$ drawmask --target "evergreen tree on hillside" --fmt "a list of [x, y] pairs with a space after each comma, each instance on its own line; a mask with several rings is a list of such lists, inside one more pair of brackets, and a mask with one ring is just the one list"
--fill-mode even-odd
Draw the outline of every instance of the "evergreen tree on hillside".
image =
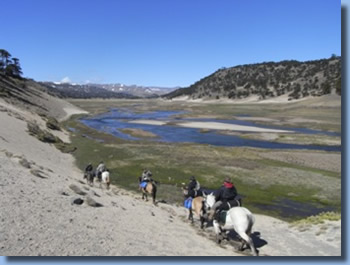
[[0, 56], [2, 63], [3, 67], [5, 67], [9, 64], [11, 55], [8, 51], [4, 49], [0, 49]]
[[9, 52], [4, 49], [0, 49], [0, 73], [4, 74], [8, 76], [16, 77], [17, 78], [21, 77], [22, 73], [22, 69], [20, 65], [19, 60], [18, 58], [12, 58], [11, 60], [11, 55]]

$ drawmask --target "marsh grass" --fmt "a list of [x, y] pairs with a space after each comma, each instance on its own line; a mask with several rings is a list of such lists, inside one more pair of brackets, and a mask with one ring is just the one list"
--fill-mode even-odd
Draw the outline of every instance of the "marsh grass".
[[[281, 213], [277, 210], [269, 210], [263, 209], [258, 205], [275, 205], [284, 198], [307, 205], [312, 204], [318, 206], [322, 211], [322, 207], [331, 206], [340, 210], [340, 200], [320, 199], [321, 190], [314, 186], [295, 185], [288, 182], [276, 184], [273, 178], [268, 178], [269, 174], [285, 169], [286, 181], [293, 176], [287, 175], [296, 170], [307, 178], [310, 173], [322, 176], [327, 176], [325, 186], [329, 180], [341, 178], [339, 173], [298, 165], [292, 162], [283, 162], [271, 159], [262, 158], [259, 154], [268, 150], [240, 147], [222, 147], [199, 144], [185, 143], [176, 143], [150, 142], [146, 140], [130, 141], [117, 138], [112, 135], [94, 130], [84, 125], [77, 120], [84, 116], [78, 115], [63, 123], [63, 127], [75, 129], [71, 134], [72, 145], [78, 147], [74, 154], [78, 167], [83, 170], [90, 161], [96, 167], [98, 162], [104, 161], [111, 172], [112, 183], [130, 191], [138, 192], [138, 178], [141, 174], [143, 169], [147, 168], [151, 170], [154, 178], [160, 182], [158, 190], [158, 199], [182, 205], [183, 196], [180, 187], [183, 182], [188, 184], [190, 176], [195, 175], [200, 182], [202, 187], [216, 189], [220, 187], [224, 178], [228, 176], [232, 177], [239, 193], [243, 198], [243, 204], [256, 213], [263, 213], [281, 218]], [[189, 112], [181, 116], [191, 115], [215, 115], [220, 118], [232, 118], [233, 114], [246, 114], [270, 117], [276, 117], [276, 107], [267, 106], [254, 108], [247, 106], [232, 107], [232, 105], [192, 105], [188, 106], [179, 104], [168, 105], [156, 104], [142, 104], [135, 106], [135, 101], [112, 101], [107, 104], [103, 102], [79, 101], [77, 105], [82, 108], [91, 111], [92, 115], [106, 111], [106, 107], [131, 107], [136, 111], [143, 112], [155, 110], [183, 110]], [[102, 139], [103, 143], [99, 142], [93, 139]], [[297, 110], [290, 109], [286, 111], [292, 112]], [[301, 219], [298, 215], [293, 219]], [[268, 185], [264, 182], [268, 179]]]
[[[313, 215], [306, 218], [295, 221], [294, 221], [290, 224], [292, 228], [293, 227], [304, 227], [314, 225], [323, 224], [327, 221], [337, 221], [341, 220], [341, 214], [338, 212], [323, 212], [317, 215]], [[328, 228], [324, 226], [321, 226], [320, 229], [322, 231], [326, 230]]]
[[267, 166], [281, 167], [292, 168], [305, 171], [323, 175], [339, 179], [341, 177], [340, 173], [331, 171], [304, 166], [293, 163], [289, 163], [281, 161], [269, 159], [261, 159], [259, 162]]

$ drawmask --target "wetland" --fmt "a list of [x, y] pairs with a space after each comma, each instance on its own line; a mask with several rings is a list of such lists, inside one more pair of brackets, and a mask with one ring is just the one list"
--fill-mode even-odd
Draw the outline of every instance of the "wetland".
[[[294, 220], [327, 211], [341, 211], [341, 107], [331, 99], [324, 104], [318, 98], [307, 101], [284, 104], [225, 104], [182, 102], [167, 102], [163, 100], [72, 100], [72, 103], [89, 112], [89, 115], [76, 115], [64, 123], [65, 127], [71, 131], [71, 142], [77, 149], [74, 153], [77, 165], [82, 169], [91, 161], [95, 166], [101, 160], [105, 162], [111, 173], [113, 183], [123, 188], [137, 192], [137, 179], [144, 168], [150, 169], [155, 179], [160, 181], [158, 199], [181, 205], [183, 199], [180, 187], [194, 174], [203, 186], [209, 189], [218, 189], [226, 176], [232, 177], [245, 206], [257, 213], [261, 213], [289, 220]], [[234, 130], [222, 128], [192, 127], [180, 126], [191, 122], [243, 126], [259, 129], [255, 131]]]

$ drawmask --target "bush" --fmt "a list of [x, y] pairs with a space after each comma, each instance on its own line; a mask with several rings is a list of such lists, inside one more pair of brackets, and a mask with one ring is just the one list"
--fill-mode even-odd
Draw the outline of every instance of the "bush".
[[49, 117], [46, 123], [47, 128], [54, 130], [58, 130], [61, 131], [60, 125], [59, 125], [58, 121], [54, 118], [53, 117]]
[[298, 220], [299, 221], [295, 221], [290, 225], [294, 226], [306, 224], [322, 224], [326, 221], [336, 221], [341, 220], [341, 214], [336, 212], [323, 212], [319, 214], [314, 216], [310, 216], [304, 219]]
[[64, 153], [71, 153], [75, 151], [76, 149], [77, 148], [68, 143], [63, 142], [59, 137], [55, 136], [49, 132], [45, 130], [40, 129], [40, 128], [36, 123], [32, 122], [28, 123], [27, 122], [27, 126], [29, 134], [35, 137], [39, 140], [46, 143], [53, 143], [57, 149]]

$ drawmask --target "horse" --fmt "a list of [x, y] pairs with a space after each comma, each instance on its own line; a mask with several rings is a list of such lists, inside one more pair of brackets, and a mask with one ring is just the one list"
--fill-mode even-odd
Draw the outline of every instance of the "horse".
[[[221, 242], [221, 237], [222, 232], [234, 230], [241, 238], [242, 243], [239, 249], [241, 251], [243, 251], [245, 246], [249, 246], [254, 256], [257, 256], [258, 254], [255, 248], [253, 241], [250, 236], [255, 219], [251, 212], [247, 208], [243, 207], [233, 207], [227, 211], [226, 217], [224, 226], [215, 220], [213, 222], [214, 230], [216, 234], [216, 241], [219, 245]], [[204, 202], [205, 206], [209, 211], [211, 207], [212, 208], [215, 202], [215, 197], [212, 193], [204, 196]]]
[[[156, 204], [156, 199], [157, 187], [157, 183], [156, 181], [152, 181], [146, 182], [139, 181], [140, 188], [142, 192], [142, 200], [146, 199], [147, 202], [148, 200], [148, 194], [151, 194], [152, 196], [153, 204]], [[145, 183], [143, 187], [141, 186], [143, 182], [144, 183]]]
[[92, 171], [88, 171], [84, 173], [84, 179], [86, 179], [88, 185], [89, 184], [91, 186], [93, 186], [94, 176], [95, 178], [95, 173]]
[[199, 218], [201, 226], [200, 224], [201, 229], [204, 229], [204, 223], [206, 219], [205, 216], [204, 199], [202, 196], [198, 196], [198, 197], [193, 198], [191, 204], [189, 208], [189, 213], [188, 220], [190, 220], [192, 224], [194, 223], [193, 212], [194, 211]]
[[110, 186], [110, 175], [109, 170], [106, 170], [101, 173], [101, 178], [97, 177], [97, 181], [100, 183], [99, 186], [102, 190], [102, 184], [105, 184], [106, 185], [106, 189], [108, 190]]
[[191, 196], [190, 197], [194, 196], [194, 198], [192, 200], [191, 204], [188, 209], [189, 209], [189, 213], [188, 220], [191, 220], [192, 225], [194, 223], [193, 212], [193, 210], [200, 219], [201, 226], [201, 229], [204, 229], [204, 223], [206, 219], [205, 214], [206, 214], [204, 206], [204, 199], [203, 194], [205, 193], [201, 190], [194, 190], [191, 195], [188, 193], [188, 189], [184, 187], [182, 187], [183, 193], [185, 197]]

